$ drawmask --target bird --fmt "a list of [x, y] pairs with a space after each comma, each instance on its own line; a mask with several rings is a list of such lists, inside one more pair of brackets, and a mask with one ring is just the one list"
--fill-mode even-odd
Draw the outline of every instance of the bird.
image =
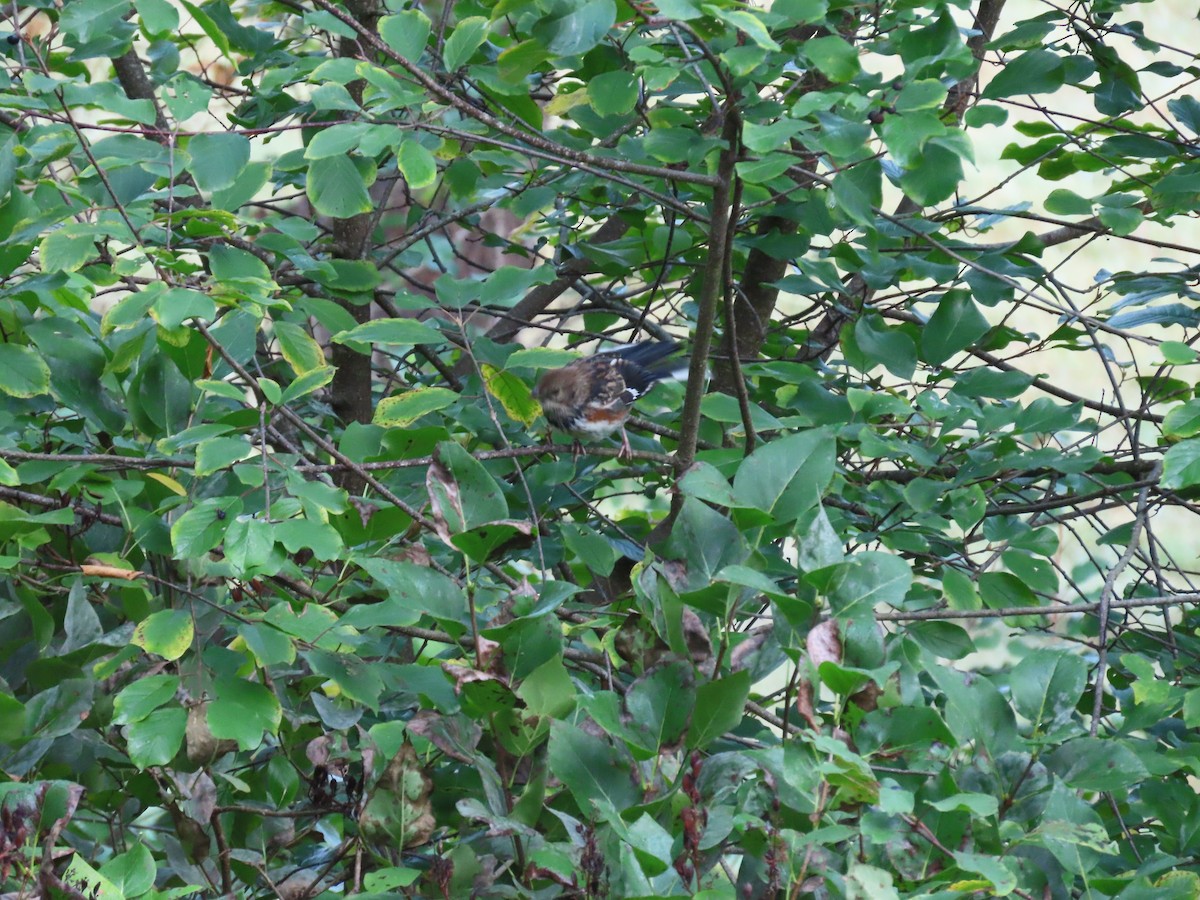
[[649, 340], [605, 350], [543, 373], [532, 392], [541, 405], [548, 424], [574, 436], [576, 451], [581, 450], [580, 439], [606, 437], [620, 430], [623, 442], [617, 457], [631, 457], [632, 451], [624, 426], [634, 403], [661, 380], [681, 380], [689, 368], [687, 359], [667, 360], [681, 348], [676, 341]]

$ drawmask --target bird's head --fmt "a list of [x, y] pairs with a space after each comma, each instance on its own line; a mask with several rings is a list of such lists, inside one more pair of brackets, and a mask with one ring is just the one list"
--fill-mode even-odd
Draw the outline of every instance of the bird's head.
[[563, 406], [578, 403], [579, 373], [569, 367], [562, 369], [555, 369], [546, 372], [541, 376], [531, 395], [544, 406], [549, 405]]

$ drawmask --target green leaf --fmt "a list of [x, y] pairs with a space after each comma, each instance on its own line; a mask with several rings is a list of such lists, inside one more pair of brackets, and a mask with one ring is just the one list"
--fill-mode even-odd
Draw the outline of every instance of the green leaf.
[[790, 156], [783, 154], [774, 154], [758, 160], [744, 161], [736, 163], [736, 169], [739, 177], [745, 182], [758, 184], [767, 183], [781, 175], [795, 164], [795, 160]]
[[409, 187], [414, 190], [420, 190], [433, 184], [437, 179], [437, 167], [435, 158], [427, 149], [415, 140], [406, 138], [401, 144], [397, 153], [397, 164]]
[[1052, 93], [1065, 84], [1066, 74], [1062, 59], [1059, 55], [1049, 50], [1039, 48], [1028, 51], [1009, 61], [997, 71], [982, 93], [983, 99], [998, 99], [1011, 96]]
[[126, 898], [138, 897], [150, 890], [154, 885], [157, 872], [157, 867], [153, 856], [145, 844], [135, 843], [131, 849], [112, 858], [101, 867], [99, 874], [110, 881], [116, 891]]
[[1174, 365], [1183, 365], [1190, 364], [1196, 361], [1198, 355], [1196, 350], [1183, 342], [1175, 341], [1163, 341], [1159, 346], [1159, 351], [1166, 363]]
[[207, 475], [221, 470], [251, 455], [253, 449], [243, 438], [219, 437], [200, 442], [196, 449], [196, 462], [195, 475], [200, 476]]
[[984, 854], [961, 851], [955, 851], [953, 857], [959, 868], [965, 871], [978, 873], [984, 877], [992, 889], [989, 893], [993, 893], [997, 896], [1006, 896], [1012, 893], [1019, 884], [1017, 877], [1005, 860]]
[[[842, 37], [835, 35], [825, 35], [807, 40], [803, 45], [803, 51], [811, 63], [832, 82], [840, 83], [852, 80], [861, 70], [858, 58], [858, 51]], [[767, 49], [779, 49], [777, 44]]]
[[[208, 323], [215, 319], [217, 314], [217, 305], [207, 294], [187, 288], [169, 288], [155, 299], [151, 309], [154, 319], [164, 328], [171, 330], [181, 327], [187, 319], [198, 318]], [[143, 292], [148, 300], [152, 295], [148, 292]]]
[[758, 449], [740, 465], [734, 480], [733, 491], [738, 503], [771, 513], [785, 496], [792, 502], [786, 503], [788, 515], [796, 515], [816, 505], [832, 477], [834, 458], [834, 441], [829, 433], [819, 428], [790, 435], [771, 442]]
[[711, 464], [701, 461], [693, 464], [679, 481], [678, 488], [683, 494], [705, 500], [720, 506], [733, 507], [740, 505], [734, 495], [732, 487], [720, 472]]
[[365, 136], [375, 130], [375, 126], [362, 122], [344, 122], [329, 126], [315, 134], [305, 148], [304, 157], [309, 160], [313, 160], [346, 155], [359, 148]]
[[275, 528], [275, 535], [284, 548], [293, 554], [308, 550], [318, 560], [327, 561], [336, 559], [344, 549], [344, 544], [338, 531], [326, 522], [305, 518], [293, 518], [278, 524]]
[[559, 528], [559, 532], [567, 549], [594, 575], [606, 576], [610, 574], [618, 557], [618, 553], [609, 541], [588, 526], [563, 523]]
[[189, 0], [180, 0], [181, 5], [185, 8], [226, 59], [231, 59], [232, 48], [226, 36], [209, 15]]
[[1163, 468], [1161, 484], [1166, 489], [1179, 490], [1200, 483], [1200, 439], [1192, 438], [1175, 444], [1169, 448], [1163, 458]]
[[130, 642], [171, 662], [178, 659], [190, 648], [194, 637], [193, 617], [185, 610], [163, 610], [153, 613], [137, 624]]
[[458, 22], [450, 36], [446, 39], [443, 51], [443, 62], [448, 72], [455, 72], [468, 62], [487, 37], [490, 26], [489, 20], [481, 16], [466, 17]]
[[241, 503], [238, 499], [222, 498], [212, 498], [203, 501], [181, 515], [172, 526], [170, 533], [176, 559], [196, 558], [212, 549], [221, 541], [231, 517], [235, 517], [241, 512]]
[[638, 83], [633, 74], [620, 70], [603, 73], [591, 80], [587, 88], [590, 103], [600, 116], [624, 115], [632, 111], [638, 99]]
[[125, 727], [126, 747], [131, 761], [136, 768], [143, 770], [152, 766], [165, 766], [173, 760], [182, 745], [187, 723], [187, 712], [181, 708], [158, 709], [144, 718]]
[[897, 608], [901, 606], [913, 582], [913, 571], [904, 560], [880, 551], [867, 551], [855, 554], [845, 561], [808, 577], [821, 592], [827, 596], [833, 609], [838, 616], [863, 618], [872, 615], [877, 604], [887, 604]]
[[994, 757], [1012, 748], [1017, 738], [1015, 720], [1010, 705], [991, 681], [984, 677], [971, 676], [940, 665], [931, 665], [925, 669], [943, 693], [944, 697], [946, 725], [958, 741], [974, 740]]
[[293, 639], [274, 628], [261, 623], [243, 625], [239, 632], [260, 667], [267, 667], [279, 665], [290, 665], [296, 659], [296, 648]]
[[703, 749], [726, 733], [734, 730], [743, 721], [744, 707], [751, 685], [750, 672], [742, 670], [721, 679], [700, 685], [697, 689], [691, 724], [687, 738], [688, 748]]
[[59, 20], [59, 25], [66, 34], [74, 36], [82, 45], [91, 42], [119, 24], [131, 6], [129, 0], [74, 0], [63, 7]]
[[958, 569], [950, 568], [944, 568], [942, 572], [942, 583], [944, 596], [950, 609], [957, 610], [970, 610], [982, 608], [982, 602], [970, 577]]
[[1042, 731], [1070, 719], [1087, 683], [1087, 666], [1083, 659], [1057, 650], [1043, 649], [1032, 652], [1015, 666], [1011, 673], [1010, 684], [1017, 711]]
[[782, 48], [771, 36], [756, 11], [749, 9], [734, 9], [724, 8], [715, 4], [704, 4], [702, 8], [705, 13], [716, 17], [731, 26], [745, 33], [747, 37], [758, 46], [768, 50], [778, 51]]
[[83, 223], [70, 223], [49, 233], [42, 241], [40, 249], [41, 263], [44, 270], [54, 271], [75, 272], [99, 254], [95, 243], [103, 236], [94, 226]]
[[[394, 622], [379, 622], [383, 624], [408, 625], [418, 622], [423, 614], [441, 621], [460, 622], [467, 612], [468, 604], [463, 590], [447, 577], [425, 566], [379, 558], [364, 558], [356, 561], [388, 594], [390, 605], [385, 611], [378, 605], [366, 608], [371, 616], [385, 614], [396, 618]], [[373, 623], [358, 613], [356, 608], [345, 615], [357, 627], [365, 627]]]
[[48, 393], [50, 389], [50, 369], [40, 355], [32, 348], [10, 343], [0, 343], [0, 392], [13, 397], [26, 398]]
[[[431, 469], [427, 478], [432, 500], [434, 491], [454, 489], [457, 501], [454, 505], [461, 511], [462, 518], [461, 529], [465, 530], [508, 518], [508, 508], [503, 491], [482, 463], [473, 458], [468, 451], [456, 442], [447, 441], [438, 444], [434, 455], [437, 462]], [[435, 500], [435, 506], [444, 506], [445, 500]], [[451, 522], [452, 534], [456, 530]]]
[[1200, 688], [1193, 688], [1186, 693], [1183, 706], [1183, 717], [1185, 726], [1189, 728], [1195, 728], [1200, 727]]
[[377, 343], [406, 346], [421, 344], [441, 345], [446, 340], [442, 333], [428, 325], [413, 319], [389, 318], [373, 320], [346, 331], [334, 335], [332, 339], [335, 343], [343, 343], [348, 345]]
[[882, 165], [876, 160], [866, 160], [841, 171], [834, 177], [832, 191], [837, 206], [852, 223], [867, 226], [873, 226], [875, 222], [875, 210], [879, 208], [883, 201], [882, 186]]
[[103, 636], [103, 629], [98, 615], [92, 607], [82, 578], [76, 578], [72, 582], [68, 595], [66, 614], [64, 620], [65, 639], [62, 648], [64, 654], [96, 643]]
[[375, 666], [366, 661], [354, 656], [317, 650], [313, 650], [302, 654], [316, 674], [328, 679], [349, 699], [373, 709], [377, 709], [384, 685]]
[[589, 0], [589, 2], [565, 4], [567, 12], [561, 15], [545, 18], [535, 26], [534, 33], [548, 48], [552, 53], [562, 56], [570, 56], [585, 53], [600, 43], [616, 22], [617, 9], [613, 0]]
[[137, 11], [139, 21], [142, 27], [148, 34], [157, 35], [177, 31], [179, 27], [180, 21], [178, 10], [167, 0], [134, 0], [134, 5]]
[[323, 387], [331, 382], [336, 372], [335, 367], [324, 365], [318, 368], [311, 369], [292, 381], [282, 393], [280, 403], [286, 405]]
[[418, 61], [423, 52], [431, 31], [431, 21], [421, 10], [410, 9], [382, 18], [379, 24], [379, 33], [386, 44], [404, 58], [412, 62]]
[[218, 679], [214, 686], [215, 696], [207, 706], [207, 719], [210, 730], [215, 738], [236, 740], [241, 750], [254, 750], [262, 744], [264, 732], [273, 736], [278, 730], [282, 716], [282, 709], [274, 693], [262, 685], [238, 678]]
[[[499, 267], [487, 277], [479, 294], [479, 304], [491, 307], [510, 308], [516, 305], [533, 285], [551, 283], [556, 276], [551, 266], [540, 266], [528, 268], [505, 265]], [[563, 351], [546, 348], [534, 348], [526, 350], [518, 350], [510, 356], [508, 366], [518, 365], [513, 359], [534, 359], [558, 355], [559, 365], [568, 360]], [[533, 365], [529, 361], [523, 365]]]
[[53, 687], [36, 694], [25, 703], [25, 735], [31, 737], [49, 739], [61, 737], [72, 733], [80, 727], [90, 714], [96, 683], [86, 679], [65, 678]]
[[448, 407], [456, 403], [460, 398], [458, 394], [450, 389], [438, 387], [423, 387], [382, 399], [377, 406], [372, 420], [374, 424], [386, 427], [407, 427], [425, 415]]
[[363, 879], [363, 886], [368, 893], [395, 893], [394, 889], [408, 887], [424, 874], [420, 869], [400, 868], [393, 868], [380, 869], [365, 875]]
[[1080, 737], [1063, 744], [1047, 757], [1043, 757], [1048, 769], [1073, 789], [1088, 791], [1118, 791], [1144, 780], [1149, 774], [1143, 762], [1124, 741], [1115, 737], [1105, 738]]
[[938, 110], [944, 102], [947, 95], [947, 88], [941, 81], [934, 79], [919, 79], [905, 84], [895, 99], [894, 106], [898, 114], [921, 110]]
[[823, 21], [828, 11], [828, 0], [774, 0], [771, 6], [771, 13], [782, 17], [791, 24], [805, 24]]
[[1021, 607], [1038, 606], [1039, 600], [1030, 588], [1018, 578], [1008, 572], [988, 572], [979, 576], [977, 583], [980, 596], [987, 607], [995, 609], [1013, 607]]
[[951, 290], [939, 301], [936, 310], [920, 333], [920, 348], [925, 361], [935, 365], [940, 365], [956, 353], [965, 349], [985, 335], [990, 326], [968, 293]]
[[309, 165], [306, 192], [309, 200], [320, 214], [342, 219], [369, 212], [374, 208], [367, 190], [368, 182], [351, 159], [343, 155], [313, 160]]
[[960, 154], [950, 147], [944, 146], [942, 141], [935, 139], [926, 144], [916, 163], [901, 173], [900, 184], [906, 194], [921, 206], [934, 205], [954, 196], [963, 177], [962, 160]]
[[1056, 215], [1092, 215], [1093, 202], [1070, 190], [1060, 188], [1051, 191], [1047, 196], [1044, 204], [1046, 211]]
[[689, 724], [696, 697], [690, 665], [679, 662], [665, 664], [654, 668], [635, 680], [629, 687], [624, 698], [625, 709], [629, 718], [628, 734], [636, 733], [641, 740], [641, 747], [653, 754], [679, 742]]
[[863, 359], [855, 363], [867, 370], [881, 363], [893, 374], [902, 379], [911, 378], [915, 370], [917, 359], [916, 348], [912, 337], [899, 327], [887, 326], [880, 315], [872, 314], [859, 317], [853, 329], [854, 345]]
[[187, 147], [190, 158], [187, 168], [203, 191], [212, 191], [227, 188], [233, 185], [250, 159], [250, 141], [245, 136], [231, 132], [194, 135], [189, 141]]
[[622, 810], [640, 799], [630, 775], [630, 766], [608, 741], [566, 722], [555, 721], [551, 723], [548, 759], [550, 770], [570, 791], [578, 805], [590, 816], [603, 809]]
[[130, 724], [142, 720], [157, 709], [173, 700], [180, 683], [178, 677], [173, 675], [153, 675], [140, 678], [124, 687], [114, 699], [114, 723], [120, 725]]
[[906, 630], [909, 635], [926, 650], [941, 658], [948, 659], [961, 659], [977, 649], [966, 630], [954, 623], [931, 621], [910, 623]]
[[257, 384], [267, 402], [272, 405], [278, 406], [282, 399], [282, 392], [280, 386], [273, 380], [269, 378], [258, 378]]
[[0, 740], [7, 744], [14, 744], [24, 733], [26, 718], [26, 712], [23, 704], [10, 694], [0, 691]]

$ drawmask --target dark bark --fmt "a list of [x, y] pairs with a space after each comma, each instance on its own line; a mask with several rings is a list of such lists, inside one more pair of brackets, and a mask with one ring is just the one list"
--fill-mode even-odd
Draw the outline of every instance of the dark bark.
[[[331, 350], [331, 363], [335, 369], [331, 387], [331, 404], [338, 417], [345, 423], [371, 421], [373, 415], [371, 367], [371, 357], [335, 343]], [[335, 220], [332, 227], [333, 235], [332, 254], [336, 259], [357, 260], [367, 257], [373, 218], [370, 212], [348, 218]], [[352, 0], [347, 7], [356, 20], [365, 28], [374, 32], [381, 10], [376, 0]], [[340, 303], [359, 324], [370, 320], [371, 304], [357, 304], [341, 299]], [[345, 38], [339, 43], [338, 54], [343, 57], [362, 58], [363, 52], [358, 40]], [[363, 82], [353, 82], [347, 86], [357, 103], [362, 101]]]

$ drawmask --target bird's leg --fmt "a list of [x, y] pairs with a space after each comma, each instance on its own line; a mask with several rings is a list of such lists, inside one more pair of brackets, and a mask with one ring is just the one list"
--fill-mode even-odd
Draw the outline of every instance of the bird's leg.
[[584, 454], [584, 448], [581, 439], [578, 437], [574, 437], [571, 447], [573, 459], [577, 459]]
[[618, 453], [618, 459], [625, 458], [632, 459], [633, 453], [624, 425], [622, 425], [620, 429], [622, 437], [622, 445]]

